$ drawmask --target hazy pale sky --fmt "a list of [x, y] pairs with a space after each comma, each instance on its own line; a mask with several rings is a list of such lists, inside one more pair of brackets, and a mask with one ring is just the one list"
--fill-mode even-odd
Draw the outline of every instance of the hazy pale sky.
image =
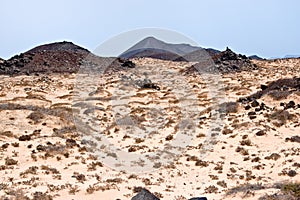
[[177, 31], [197, 42], [198, 46], [215, 48], [222, 50], [228, 46], [237, 52], [249, 55], [255, 54], [265, 57], [281, 57], [287, 55], [300, 55], [300, 0], [253, 0], [249, 1], [241, 0], [187, 0], [183, 1], [169, 0], [104, 0], [53, 0], [49, 1], [33, 0], [0, 0], [0, 57], [7, 59], [15, 54], [23, 52], [35, 46], [51, 42], [64, 40], [71, 41], [92, 51], [105, 41], [121, 33], [135, 29], [149, 27], [153, 27]]

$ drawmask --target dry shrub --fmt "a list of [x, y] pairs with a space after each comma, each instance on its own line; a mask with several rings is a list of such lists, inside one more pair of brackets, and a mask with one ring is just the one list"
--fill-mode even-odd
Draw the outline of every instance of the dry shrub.
[[1, 132], [0, 135], [1, 136], [12, 137], [15, 135], [10, 131], [3, 131], [5, 132]]
[[290, 121], [296, 118], [296, 115], [292, 114], [291, 114], [286, 110], [278, 110], [271, 114], [268, 114], [266, 115], [268, 119], [272, 120], [274, 125], [278, 127], [282, 126], [282, 125], [286, 124], [287, 121]]
[[238, 111], [239, 104], [236, 102], [227, 102], [220, 105], [220, 111], [223, 112], [227, 114], [232, 113], [237, 113]]
[[43, 113], [39, 111], [34, 111], [30, 113], [27, 117], [27, 118], [32, 120], [34, 123], [35, 124], [36, 124], [40, 123], [43, 118], [44, 120], [44, 116], [45, 117]]
[[268, 93], [273, 99], [274, 100], [280, 100], [285, 99], [292, 93], [289, 91], [274, 90]]

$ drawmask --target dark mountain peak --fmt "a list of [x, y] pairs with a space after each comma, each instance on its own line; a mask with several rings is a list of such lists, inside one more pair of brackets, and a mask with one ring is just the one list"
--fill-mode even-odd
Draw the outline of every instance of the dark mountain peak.
[[41, 45], [34, 48], [26, 52], [27, 53], [33, 53], [49, 51], [67, 51], [74, 52], [89, 53], [89, 51], [88, 50], [84, 48], [67, 41], [62, 41], [64, 42], [57, 42]]
[[141, 41], [145, 40], [143, 41], [155, 41], [164, 42], [158, 39], [153, 36], [149, 36], [145, 38]]
[[252, 60], [262, 60], [264, 59], [256, 55], [252, 55], [248, 57]]
[[62, 41], [64, 42], [57, 42], [38, 46], [26, 52], [19, 55], [16, 55], [2, 63], [0, 62], [0, 74], [7, 74], [11, 75], [20, 74], [51, 73], [65, 73], [63, 72], [72, 73], [77, 72], [83, 61], [90, 53], [89, 51], [71, 42]]
[[167, 60], [173, 60], [177, 58], [178, 57], [185, 55], [194, 51], [199, 50], [200, 47], [196, 47], [192, 46], [189, 44], [175, 44], [167, 43], [152, 36], [149, 36], [137, 43], [119, 56], [125, 58], [144, 57], [148, 57]]
[[0, 62], [0, 74], [13, 75], [25, 75], [23, 74], [31, 75], [38, 74], [67, 73], [77, 73], [80, 69], [83, 66], [90, 70], [94, 70], [98, 69], [105, 65], [105, 72], [110, 72], [118, 70], [123, 70], [127, 68], [122, 66], [126, 65], [128, 69], [128, 64], [120, 63], [117, 59], [113, 58], [107, 58], [99, 57], [89, 52], [88, 50], [70, 42], [63, 41], [65, 42], [57, 42], [38, 46], [24, 53], [16, 55], [2, 63]]
[[151, 48], [156, 49], [160, 49], [165, 47], [166, 43], [152, 36], [151, 36], [144, 38], [144, 39], [137, 43], [129, 49], [132, 49], [130, 50], [143, 49], [147, 49]]

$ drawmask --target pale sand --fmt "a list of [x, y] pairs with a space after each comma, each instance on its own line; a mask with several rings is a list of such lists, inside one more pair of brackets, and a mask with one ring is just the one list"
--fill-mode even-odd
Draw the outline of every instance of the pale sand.
[[[145, 187], [165, 199], [174, 199], [181, 195], [187, 198], [205, 196], [209, 199], [256, 199], [265, 194], [272, 194], [280, 190], [271, 187], [276, 183], [286, 181], [294, 182], [300, 181], [299, 168], [293, 164], [300, 163], [299, 154], [299, 142], [286, 142], [285, 139], [299, 134], [299, 110], [289, 110], [290, 114], [296, 114], [297, 120], [288, 120], [282, 127], [277, 127], [262, 114], [252, 121], [247, 115], [249, 111], [245, 110], [244, 105], [239, 104], [238, 112], [228, 114], [221, 123], [233, 132], [226, 135], [219, 130], [219, 135], [205, 143], [211, 123], [210, 114], [206, 109], [211, 106], [211, 88], [207, 85], [208, 81], [198, 76], [183, 77], [178, 71], [190, 65], [186, 63], [176, 63], [151, 59], [136, 59], [137, 66], [148, 72], [147, 76], [161, 87], [160, 91], [148, 89], [143, 90], [124, 85], [118, 73], [103, 76], [101, 80], [89, 80], [80, 91], [88, 93], [85, 87], [94, 87], [98, 81], [106, 84], [89, 97], [112, 97], [119, 96], [123, 98], [114, 101], [104, 100], [90, 100], [89, 103], [102, 109], [96, 110], [89, 114], [82, 114], [85, 110], [78, 107], [72, 107], [80, 111], [82, 123], [88, 122], [93, 127], [99, 127], [107, 136], [108, 141], [127, 152], [130, 146], [140, 147], [134, 154], [144, 154], [150, 151], [154, 151], [169, 143], [165, 138], [171, 134], [174, 141], [178, 132], [178, 122], [186, 117], [182, 114], [187, 114], [197, 125], [193, 127], [193, 138], [186, 148], [180, 154], [179, 160], [172, 165], [164, 166], [154, 171], [138, 173], [134, 172], [130, 173], [108, 167], [104, 161], [93, 157], [91, 153], [77, 147], [65, 147], [67, 138], [74, 138], [81, 148], [81, 138], [76, 132], [73, 121], [71, 106], [79, 102], [78, 97], [78, 90], [72, 88], [76, 80], [76, 75], [55, 75], [47, 76], [52, 80], [45, 80], [41, 77], [20, 76], [14, 77], [2, 76], [0, 81], [1, 131], [11, 131], [13, 136], [1, 134], [1, 144], [9, 143], [9, 147], [0, 149], [1, 185], [0, 195], [4, 195], [11, 189], [15, 190], [19, 189], [29, 196], [35, 191], [46, 192], [57, 199], [129, 199], [135, 195], [133, 188], [138, 186]], [[220, 102], [236, 101], [239, 97], [245, 97], [260, 90], [260, 85], [281, 78], [292, 78], [300, 73], [299, 60], [271, 62], [255, 61], [262, 69], [251, 72], [243, 72], [225, 75], [220, 79], [222, 93]], [[115, 123], [114, 117], [118, 112], [125, 113], [127, 108], [140, 127], [146, 127], [144, 132], [145, 140], [136, 144], [135, 139], [143, 136], [125, 131], [125, 127]], [[245, 192], [224, 196], [229, 189], [248, 183], [265, 185], [265, 189], [250, 192], [245, 198]], [[282, 109], [278, 104], [292, 100], [300, 104], [299, 92], [277, 102], [267, 95], [257, 101], [275, 109]], [[26, 117], [37, 108], [44, 116], [35, 123]], [[41, 130], [39, 134], [32, 136], [31, 141], [18, 141], [19, 136], [31, 134], [36, 130]], [[3, 167], [7, 157], [19, 161], [16, 165]], [[296, 176], [279, 175], [282, 171], [292, 169], [298, 172]], [[45, 151], [37, 152], [36, 147], [41, 144], [48, 147], [49, 155], [45, 155]], [[196, 166], [193, 157], [207, 162], [208, 166]], [[243, 155], [236, 151], [237, 147], [243, 147], [250, 155]], [[273, 153], [279, 153], [279, 160], [265, 159]], [[251, 146], [242, 146], [240, 142], [247, 139], [251, 140]], [[255, 132], [266, 129], [266, 135], [256, 137]], [[91, 162], [103, 162], [104, 166], [91, 167]], [[142, 73], [131, 77], [135, 80], [144, 78]], [[95, 191], [88, 194], [87, 190], [88, 186], [94, 186]], [[208, 191], [209, 186], [214, 186], [217, 191]], [[203, 148], [199, 148], [200, 143], [206, 145], [204, 153]], [[23, 172], [36, 165], [37, 169]], [[19, 143], [18, 147], [12, 146], [15, 142]], [[188, 90], [183, 87], [184, 83], [188, 86]], [[125, 134], [131, 137], [124, 139]], [[84, 178], [80, 178], [79, 174], [83, 174]], [[164, 125], [170, 120], [169, 126]], [[199, 120], [203, 116], [208, 118]], [[243, 123], [245, 126], [236, 126]], [[32, 159], [31, 154], [37, 157]], [[52, 145], [45, 144], [50, 141]], [[62, 131], [52, 130], [55, 128]], [[33, 149], [36, 153], [32, 154]]]

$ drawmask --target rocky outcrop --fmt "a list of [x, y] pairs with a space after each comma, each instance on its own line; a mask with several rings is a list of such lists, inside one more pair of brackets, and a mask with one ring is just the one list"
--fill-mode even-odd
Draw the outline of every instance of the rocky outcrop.
[[247, 56], [239, 54], [234, 53], [232, 50], [227, 47], [228, 48], [224, 51], [212, 57], [214, 61], [219, 72], [224, 73], [236, 72], [243, 71], [253, 70], [257, 69], [257, 66], [251, 62], [251, 61]]
[[217, 73], [226, 74], [236, 72], [255, 70], [259, 68], [253, 63], [251, 61], [247, 56], [239, 54], [237, 54], [228, 48], [224, 51], [219, 53], [215, 52], [214, 54], [210, 53], [206, 53], [202, 51], [194, 52], [186, 57], [184, 58], [189, 58], [186, 60], [190, 60], [196, 62], [198, 62], [191, 67], [181, 71], [185, 74], [189, 74], [194, 73], [198, 71], [202, 73]]

